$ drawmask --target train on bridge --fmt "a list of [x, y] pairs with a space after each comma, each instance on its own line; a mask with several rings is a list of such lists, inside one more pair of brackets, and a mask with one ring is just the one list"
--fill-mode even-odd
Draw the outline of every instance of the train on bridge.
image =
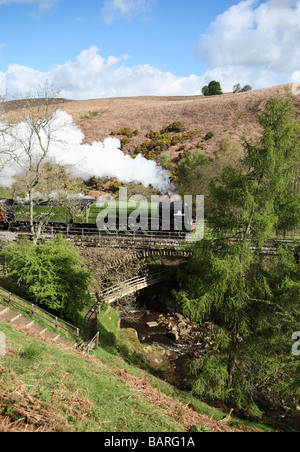
[[[48, 225], [62, 230], [66, 228], [99, 230], [108, 231], [137, 230], [176, 232], [192, 232], [195, 228], [192, 219], [192, 210], [186, 203], [178, 202], [115, 201], [99, 201], [85, 197], [77, 199], [70, 207], [55, 202], [37, 201], [33, 203], [32, 217], [35, 224], [44, 222]], [[30, 203], [24, 200], [18, 201], [11, 199], [0, 199], [0, 229], [22, 230], [30, 225]]]

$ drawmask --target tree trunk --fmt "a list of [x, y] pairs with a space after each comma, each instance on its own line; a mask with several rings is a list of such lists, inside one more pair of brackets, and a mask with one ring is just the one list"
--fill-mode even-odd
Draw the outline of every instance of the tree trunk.
[[237, 339], [237, 334], [233, 331], [231, 334], [230, 342], [231, 340], [231, 345], [228, 358], [227, 370], [229, 378], [228, 385], [229, 389], [232, 386], [234, 370], [235, 370], [236, 362]]
[[29, 191], [29, 211], [30, 211], [29, 215], [30, 231], [31, 239], [36, 245], [37, 241], [37, 238], [34, 225], [34, 205], [31, 191]]

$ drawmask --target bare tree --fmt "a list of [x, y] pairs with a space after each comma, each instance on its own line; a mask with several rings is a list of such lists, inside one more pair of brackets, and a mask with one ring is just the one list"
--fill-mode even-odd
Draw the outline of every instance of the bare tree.
[[[34, 207], [35, 197], [45, 182], [46, 173], [49, 171], [49, 155], [51, 147], [55, 146], [62, 147], [64, 143], [61, 141], [60, 132], [64, 126], [58, 116], [58, 92], [49, 87], [47, 83], [39, 90], [35, 96], [29, 95], [27, 99], [21, 101], [19, 109], [12, 113], [7, 114], [5, 126], [2, 131], [2, 145], [1, 154], [7, 157], [2, 161], [6, 164], [13, 165], [18, 168], [19, 174], [23, 176], [22, 183], [28, 197], [29, 205], [29, 217], [30, 233], [33, 241], [37, 241], [41, 232], [41, 227], [35, 228]], [[50, 220], [44, 217], [40, 223]], [[57, 179], [53, 178], [53, 182], [57, 185]], [[52, 183], [52, 192], [54, 188]]]
[[[7, 125], [5, 117], [5, 101], [6, 97], [5, 94], [4, 94], [0, 92], [0, 140], [3, 140], [3, 138], [7, 129]], [[1, 174], [5, 166], [9, 163], [10, 157], [6, 150], [1, 148], [0, 151], [0, 174]]]

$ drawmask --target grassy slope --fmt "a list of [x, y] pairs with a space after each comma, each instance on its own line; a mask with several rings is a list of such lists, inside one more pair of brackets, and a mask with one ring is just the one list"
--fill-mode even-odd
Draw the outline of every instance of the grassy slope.
[[[90, 357], [75, 351], [64, 350], [53, 344], [44, 342], [15, 330], [10, 325], [0, 322], [0, 331], [6, 335], [6, 356], [0, 356], [0, 431], [11, 430], [50, 431], [151, 432], [180, 432], [198, 429], [209, 428], [209, 431], [227, 431], [231, 428], [251, 430], [259, 427], [235, 420], [230, 428], [227, 424], [219, 422], [226, 414], [209, 407], [191, 396], [150, 375], [147, 371], [142, 369], [141, 359], [118, 328], [118, 318], [114, 311], [109, 309], [100, 318], [101, 345]], [[271, 431], [262, 425], [259, 429]]]

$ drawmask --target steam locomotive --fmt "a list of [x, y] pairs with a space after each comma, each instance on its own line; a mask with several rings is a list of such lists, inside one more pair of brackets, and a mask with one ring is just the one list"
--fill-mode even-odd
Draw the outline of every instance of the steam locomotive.
[[[48, 225], [62, 229], [67, 228], [91, 229], [103, 231], [127, 231], [129, 230], [134, 231], [145, 230], [143, 231], [189, 232], [193, 231], [192, 214], [190, 207], [186, 203], [178, 202], [156, 202], [134, 201], [97, 201], [94, 199], [81, 198], [76, 203], [76, 208], [71, 208], [51, 202], [39, 201], [41, 202], [34, 202], [33, 209], [33, 219], [36, 224], [44, 221]], [[15, 201], [11, 199], [0, 199], [0, 228], [17, 230], [21, 228], [29, 225], [30, 213], [30, 207], [29, 202], [23, 201]]]

